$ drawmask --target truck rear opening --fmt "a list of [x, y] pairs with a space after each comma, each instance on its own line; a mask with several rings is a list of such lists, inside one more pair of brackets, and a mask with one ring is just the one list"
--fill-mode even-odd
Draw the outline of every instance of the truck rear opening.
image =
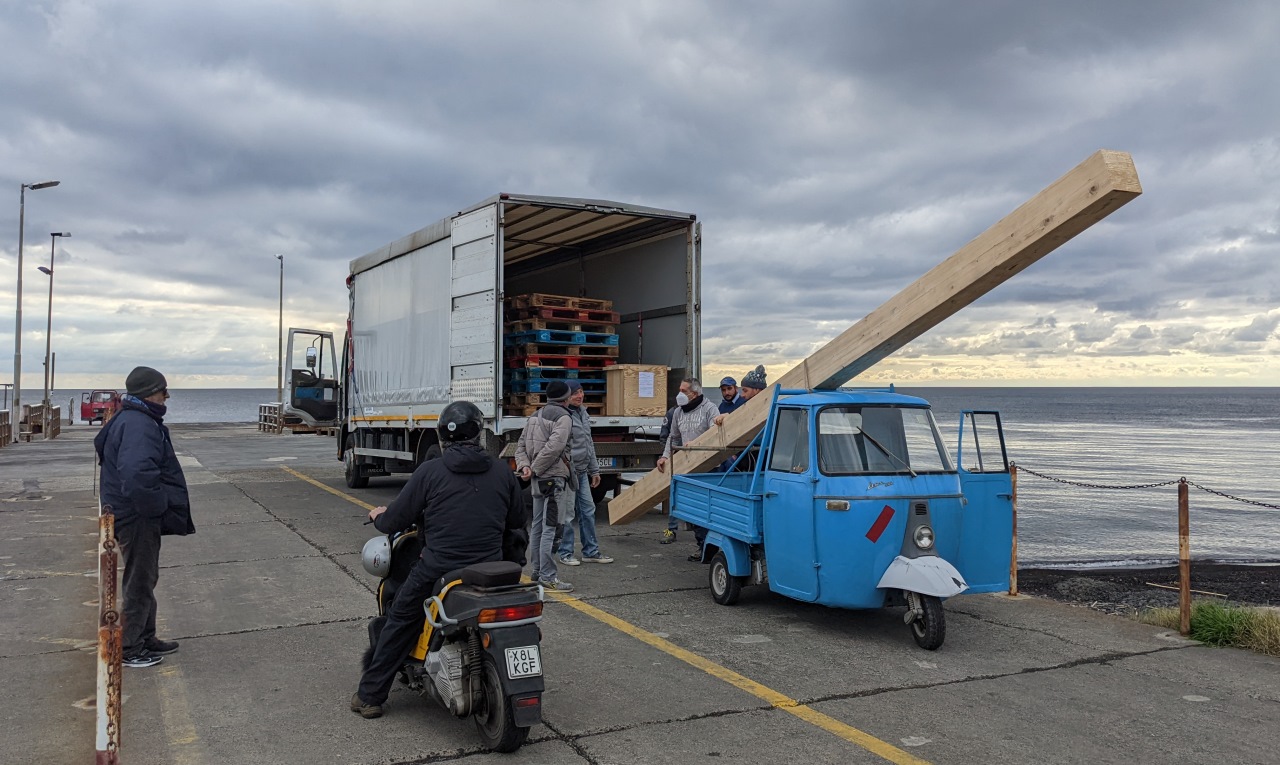
[[[369, 476], [408, 471], [439, 453], [433, 426], [440, 410], [453, 399], [473, 400], [486, 416], [485, 446], [496, 456], [510, 456], [526, 418], [511, 415], [511, 396], [502, 370], [524, 362], [504, 353], [504, 298], [534, 293], [575, 296], [611, 302], [616, 318], [617, 363], [667, 366], [668, 401], [683, 377], [696, 376], [700, 365], [700, 225], [692, 214], [598, 200], [501, 194], [352, 261], [349, 281], [351, 306], [343, 391], [345, 436], [340, 447], [348, 463], [348, 482], [358, 485]], [[613, 416], [593, 415], [593, 431], [605, 478], [600, 492], [612, 488], [619, 473], [652, 469], [660, 450], [654, 441], [636, 437], [639, 428], [655, 434], [662, 418]]]

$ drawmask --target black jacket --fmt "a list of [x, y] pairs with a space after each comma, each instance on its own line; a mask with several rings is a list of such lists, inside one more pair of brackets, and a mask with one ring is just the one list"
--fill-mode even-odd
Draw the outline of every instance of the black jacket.
[[101, 467], [101, 498], [103, 506], [110, 506], [118, 522], [126, 523], [138, 519], [161, 519], [162, 533], [183, 535], [195, 532], [190, 512], [190, 501], [184, 475], [171, 442], [169, 431], [160, 418], [147, 408], [125, 399], [120, 411], [112, 417], [97, 435], [94, 442]]
[[380, 532], [389, 533], [401, 531], [416, 523], [424, 543], [422, 558], [425, 566], [441, 574], [476, 563], [505, 560], [525, 565], [525, 554], [528, 543], [527, 522], [520, 485], [507, 464], [493, 459], [478, 446], [471, 444], [453, 444], [444, 450], [441, 458], [423, 463], [414, 472], [406, 485], [374, 524]]

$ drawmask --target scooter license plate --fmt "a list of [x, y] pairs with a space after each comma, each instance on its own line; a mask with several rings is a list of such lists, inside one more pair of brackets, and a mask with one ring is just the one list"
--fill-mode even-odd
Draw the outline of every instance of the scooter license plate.
[[505, 649], [508, 679], [512, 679], [542, 675], [539, 646], [534, 645], [522, 647]]

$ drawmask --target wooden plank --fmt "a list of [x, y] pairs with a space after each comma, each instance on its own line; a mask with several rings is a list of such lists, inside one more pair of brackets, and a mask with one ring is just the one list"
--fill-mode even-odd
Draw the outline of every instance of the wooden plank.
[[[874, 365], [1141, 194], [1137, 172], [1129, 153], [1101, 150], [1081, 163], [774, 382], [782, 388], [835, 388]], [[668, 498], [670, 475], [706, 471], [725, 459], [729, 453], [746, 445], [763, 426], [773, 391], [767, 390], [727, 417], [722, 426], [716, 426], [690, 444], [691, 449], [676, 453], [665, 474], [654, 470], [609, 502], [609, 517], [612, 524], [628, 523]]]

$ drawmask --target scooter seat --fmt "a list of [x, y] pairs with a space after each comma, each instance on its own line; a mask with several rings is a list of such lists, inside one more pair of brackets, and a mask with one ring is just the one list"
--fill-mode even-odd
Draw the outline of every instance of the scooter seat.
[[464, 585], [483, 587], [496, 587], [513, 585], [519, 583], [522, 575], [522, 566], [516, 563], [508, 561], [495, 561], [471, 565], [461, 571], [460, 577]]

